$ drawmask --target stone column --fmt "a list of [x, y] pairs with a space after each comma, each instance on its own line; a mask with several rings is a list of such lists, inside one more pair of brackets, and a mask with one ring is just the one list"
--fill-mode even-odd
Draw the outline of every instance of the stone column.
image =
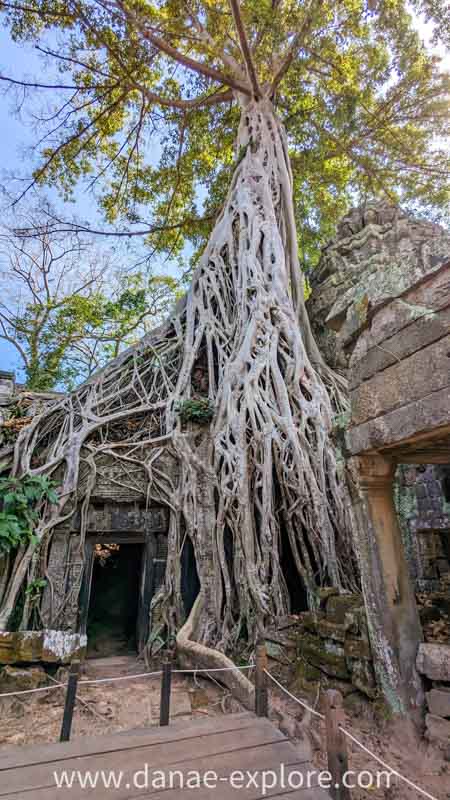
[[413, 588], [409, 576], [393, 495], [394, 462], [378, 454], [360, 456], [357, 460], [362, 500], [357, 508], [357, 521], [363, 592], [376, 671], [385, 698], [393, 713], [411, 716], [417, 722], [421, 721], [424, 697], [421, 681], [417, 673], [415, 664], [418, 647], [423, 638]]

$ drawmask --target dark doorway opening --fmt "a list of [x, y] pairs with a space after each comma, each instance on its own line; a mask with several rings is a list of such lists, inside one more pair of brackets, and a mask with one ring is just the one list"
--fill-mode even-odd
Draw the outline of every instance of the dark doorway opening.
[[88, 657], [103, 657], [137, 652], [136, 632], [139, 600], [139, 589], [141, 574], [143, 550], [142, 544], [137, 543], [103, 544], [94, 545], [91, 584], [87, 625], [88, 645]]
[[194, 548], [190, 536], [186, 535], [181, 557], [181, 593], [186, 616], [188, 616], [194, 604], [200, 589], [200, 584], [196, 564]]
[[300, 576], [297, 569], [294, 558], [288, 533], [282, 524], [281, 529], [281, 568], [287, 587], [290, 599], [290, 610], [293, 615], [308, 610], [308, 601], [306, 589]]

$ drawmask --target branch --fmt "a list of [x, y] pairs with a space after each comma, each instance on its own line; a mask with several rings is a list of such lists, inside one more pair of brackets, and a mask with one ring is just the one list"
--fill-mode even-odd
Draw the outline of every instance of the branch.
[[120, 8], [128, 20], [132, 20], [136, 28], [140, 31], [141, 35], [157, 49], [185, 67], [227, 86], [247, 95], [251, 94], [247, 85], [242, 83], [231, 76], [225, 74], [182, 53], [162, 39], [152, 33], [142, 25], [136, 14], [125, 8], [122, 0], [115, 0], [114, 4]]
[[42, 89], [59, 90], [82, 91], [93, 91], [94, 87], [85, 87], [73, 85], [59, 84], [42, 84], [34, 82], [22, 81], [0, 74], [0, 81], [6, 82], [11, 84], [20, 86], [25, 88]]
[[[198, 98], [189, 99], [166, 98], [157, 93], [150, 90], [137, 81], [129, 74], [117, 52], [115, 52], [102, 38], [102, 44], [114, 58], [127, 75], [127, 79], [132, 86], [145, 96], [148, 101], [164, 108], [173, 108], [183, 110], [187, 110], [216, 105], [225, 102], [229, 102], [234, 98], [231, 89], [221, 92], [220, 89], [216, 90], [211, 94]], [[90, 72], [100, 75], [105, 78], [110, 79], [111, 76], [101, 70], [94, 69], [89, 65], [84, 62], [51, 50], [37, 46], [37, 49], [45, 55], [49, 55], [60, 60], [75, 64]], [[91, 91], [97, 87], [76, 87], [75, 85], [74, 90]], [[38, 88], [72, 88], [67, 86], [42, 87], [38, 86]], [[92, 29], [87, 20], [85, 20], [86, 26]]]
[[229, 0], [236, 28], [239, 38], [241, 50], [245, 61], [248, 75], [253, 88], [255, 99], [259, 99], [262, 95], [258, 82], [257, 76], [248, 41], [240, 12], [240, 7], [239, 0]]
[[222, 92], [218, 90], [212, 94], [196, 99], [175, 99], [165, 98], [147, 89], [137, 82], [133, 85], [144, 95], [147, 100], [163, 107], [174, 108], [182, 110], [187, 110], [210, 106], [217, 105], [223, 102], [228, 102], [233, 100], [233, 94], [231, 89]]
[[[188, 226], [192, 229], [193, 225], [216, 220], [216, 212], [197, 219], [193, 218], [186, 218], [178, 223], [174, 223], [170, 225], [157, 225], [142, 229], [125, 231], [111, 231], [98, 229], [94, 229], [80, 223], [72, 223], [61, 220], [56, 217], [49, 217], [57, 225], [62, 227], [54, 227], [51, 232], [58, 233], [72, 233], [79, 232], [102, 236], [111, 236], [121, 238], [128, 238], [136, 236], [144, 236], [171, 230], [179, 229]], [[16, 233], [23, 238], [31, 238], [35, 236], [35, 229], [29, 228], [16, 228]]]
[[273, 95], [277, 87], [289, 69], [294, 58], [298, 50], [304, 42], [310, 31], [314, 18], [313, 12], [323, 4], [323, 0], [313, 0], [313, 3], [309, 6], [309, 11], [300, 29], [295, 36], [290, 46], [286, 55], [273, 79], [271, 87], [270, 94]]
[[[35, 172], [33, 179], [29, 184], [16, 199], [13, 204], [15, 206], [40, 179], [45, 173], [48, 168], [64, 149], [73, 142], [81, 139], [87, 131], [97, 124], [107, 113], [111, 113], [126, 97], [126, 91], [124, 91], [114, 103], [102, 110], [79, 131], [77, 131], [66, 140], [60, 143], [45, 161], [44, 165]], [[96, 133], [96, 128], [93, 134], [89, 137], [87, 141], [82, 143], [73, 156], [75, 159], [84, 147], [88, 144]]]

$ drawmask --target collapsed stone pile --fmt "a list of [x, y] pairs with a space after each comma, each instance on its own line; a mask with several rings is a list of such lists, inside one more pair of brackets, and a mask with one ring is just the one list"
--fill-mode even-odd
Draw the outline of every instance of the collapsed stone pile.
[[422, 643], [419, 648], [417, 659], [417, 670], [424, 678], [429, 688], [426, 697], [428, 712], [426, 716], [426, 736], [429, 740], [446, 749], [447, 758], [450, 758], [450, 644], [438, 644]]
[[315, 613], [310, 612], [302, 614], [297, 642], [298, 650], [298, 678], [312, 682], [326, 676], [331, 683], [337, 681], [342, 683], [341, 689], [344, 695], [353, 688], [374, 700], [377, 691], [363, 599], [361, 594], [340, 594], [332, 588], [321, 590], [321, 609]]

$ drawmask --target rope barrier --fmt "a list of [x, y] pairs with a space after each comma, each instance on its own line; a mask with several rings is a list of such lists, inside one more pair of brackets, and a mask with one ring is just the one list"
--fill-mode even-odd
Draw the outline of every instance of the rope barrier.
[[[116, 676], [107, 678], [89, 679], [79, 680], [78, 686], [118, 682], [129, 680], [160, 676], [162, 675], [162, 671], [156, 671], [154, 672], [141, 673], [122, 676]], [[255, 664], [249, 664], [240, 666], [217, 668], [180, 669], [172, 670], [172, 674], [185, 674], [212, 673], [241, 670], [250, 670], [254, 668]], [[0, 693], [0, 698], [11, 696], [29, 694], [37, 692], [49, 691], [60, 688], [64, 688], [68, 685], [64, 683], [59, 683], [54, 685], [25, 690], [21, 690], [4, 693]]]
[[12, 696], [21, 695], [40, 692], [46, 691], [50, 691], [59, 688], [65, 688], [66, 684], [59, 683], [54, 685], [42, 687], [35, 688], [26, 690], [21, 690], [3, 693], [0, 694], [0, 698]]
[[[348, 731], [343, 726], [339, 725], [339, 728], [342, 732], [348, 738], [361, 749], [392, 774], [414, 789], [429, 800], [437, 800], [439, 799], [414, 783], [397, 771], [396, 769], [385, 762], [362, 743]], [[265, 674], [287, 695], [301, 706], [314, 715], [322, 719], [325, 719], [324, 715], [309, 706], [290, 692], [268, 671], [264, 670]]]
[[218, 668], [214, 668], [182, 669], [172, 670], [172, 674], [178, 674], [182, 673], [187, 674], [196, 674], [200, 672], [209, 673], [225, 672], [229, 671], [250, 670], [255, 668], [255, 664], [249, 664], [247, 665]]
[[270, 673], [266, 670], [264, 670], [265, 674], [283, 691], [292, 699], [296, 702], [301, 706], [314, 715], [322, 719], [325, 719], [324, 715], [319, 712], [306, 704], [290, 692]]
[[[399, 779], [414, 789], [429, 800], [437, 800], [439, 799], [417, 785], [380, 758], [343, 727], [338, 725], [343, 734], [378, 763]], [[163, 671], [157, 671], [115, 677], [83, 680], [78, 683], [79, 686], [100, 684], [151, 677], [161, 676]], [[213, 673], [253, 669], [256, 664], [247, 664], [247, 665], [217, 668], [197, 668], [172, 670], [172, 674], [184, 674]], [[279, 682], [268, 670], [264, 668], [264, 672], [271, 681], [291, 699], [311, 714], [323, 720], [325, 716], [294, 695]], [[0, 698], [22, 695], [54, 690], [61, 688], [66, 688], [67, 684], [58, 683], [54, 685], [23, 690], [1, 693]]]
[[162, 671], [154, 671], [156, 672], [141, 673], [122, 676], [116, 676], [107, 678], [91, 679], [85, 679], [78, 682], [78, 686], [84, 685], [101, 684], [111, 682], [117, 682], [121, 681], [137, 679], [149, 677], [154, 677], [162, 675]]

